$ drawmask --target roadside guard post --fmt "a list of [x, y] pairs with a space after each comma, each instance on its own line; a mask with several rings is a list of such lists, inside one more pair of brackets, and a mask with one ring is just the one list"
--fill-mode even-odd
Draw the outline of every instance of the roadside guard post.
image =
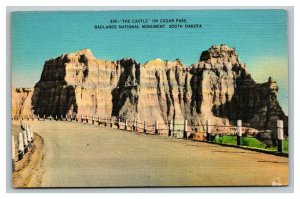
[[16, 171], [15, 170], [15, 144], [14, 137], [12, 134], [12, 172]]
[[283, 121], [281, 120], [277, 120], [277, 128], [278, 144], [278, 151], [279, 153], [283, 153], [284, 149], [283, 144], [284, 137], [283, 126]]
[[209, 124], [209, 120], [206, 120], [206, 140], [207, 142], [211, 142], [210, 128]]
[[22, 160], [23, 159], [24, 147], [23, 134], [21, 131], [18, 135], [18, 160]]
[[24, 153], [25, 155], [28, 151], [28, 143], [26, 130], [25, 130], [23, 132], [22, 130], [23, 139], [24, 149]]
[[186, 139], [187, 139], [187, 129], [188, 121], [186, 120], [184, 121], [184, 125], [183, 138]]
[[128, 122], [126, 118], [125, 121], [125, 130], [128, 130]]
[[135, 119], [134, 122], [134, 130], [136, 133], [138, 129], [137, 128], [137, 119]]
[[240, 146], [241, 145], [242, 131], [242, 120], [237, 120], [237, 146]]
[[170, 120], [168, 124], [168, 136], [171, 137], [172, 135], [172, 126], [173, 128], [172, 120]]
[[120, 129], [120, 118], [118, 118], [118, 123], [117, 126], [118, 124], [118, 129]]
[[144, 133], [147, 133], [147, 124], [145, 120], [144, 123]]

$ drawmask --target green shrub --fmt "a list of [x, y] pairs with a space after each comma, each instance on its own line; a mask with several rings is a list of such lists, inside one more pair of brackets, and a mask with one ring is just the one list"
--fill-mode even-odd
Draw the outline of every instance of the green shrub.
[[258, 140], [258, 139], [250, 137], [242, 137], [241, 145], [246, 146], [257, 148], [266, 148], [266, 144], [263, 143]]
[[[254, 148], [259, 148], [271, 150], [276, 151], [277, 149], [277, 147], [273, 147], [267, 148], [266, 144], [265, 144], [257, 139], [252, 137], [242, 137], [241, 144], [242, 146], [246, 146]], [[214, 140], [214, 142], [219, 144], [236, 145], [237, 143], [237, 137], [235, 136], [221, 136], [217, 135]], [[288, 152], [288, 139], [285, 139], [283, 142], [284, 148], [284, 152]]]
[[219, 136], [217, 135], [214, 140], [214, 142], [221, 144], [236, 145], [237, 140], [236, 136]]

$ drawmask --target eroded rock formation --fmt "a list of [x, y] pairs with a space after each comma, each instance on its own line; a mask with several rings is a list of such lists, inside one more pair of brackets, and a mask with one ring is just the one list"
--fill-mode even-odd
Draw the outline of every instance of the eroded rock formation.
[[33, 93], [31, 88], [12, 88], [12, 117], [25, 116], [32, 115], [31, 103], [32, 93]]
[[[276, 119], [283, 119], [287, 129], [287, 119], [277, 100], [278, 87], [275, 80], [271, 78], [265, 83], [261, 84], [255, 82], [247, 70], [246, 64], [241, 62], [235, 50], [225, 45], [213, 46], [201, 54], [199, 61], [191, 66], [185, 66], [180, 60], [168, 61], [157, 59], [141, 64], [130, 58], [115, 61], [97, 60], [89, 49], [82, 50], [71, 54], [64, 54], [56, 58], [46, 61], [40, 80], [35, 86], [32, 98], [32, 108], [35, 114], [44, 115], [85, 114], [104, 117], [116, 116], [125, 119], [136, 119], [153, 123], [156, 120], [163, 124], [173, 119], [176, 124], [182, 124], [185, 118], [192, 124], [203, 125], [208, 118], [211, 124], [224, 125], [235, 125], [237, 119], [241, 119], [245, 125], [261, 129], [269, 128], [276, 125]], [[183, 128], [179, 125], [175, 128]], [[214, 130], [222, 131], [222, 128]]]

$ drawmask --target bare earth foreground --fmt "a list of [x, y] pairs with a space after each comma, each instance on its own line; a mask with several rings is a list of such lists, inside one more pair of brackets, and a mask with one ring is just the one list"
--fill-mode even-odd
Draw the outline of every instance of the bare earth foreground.
[[149, 186], [229, 186], [288, 185], [288, 158], [274, 156], [256, 152], [204, 143], [188, 141], [158, 136], [138, 134], [114, 129], [95, 126], [88, 124], [82, 124], [67, 122], [45, 121], [29, 121], [34, 131], [43, 137], [44, 143], [42, 168], [44, 172], [41, 181], [41, 187], [108, 187]]

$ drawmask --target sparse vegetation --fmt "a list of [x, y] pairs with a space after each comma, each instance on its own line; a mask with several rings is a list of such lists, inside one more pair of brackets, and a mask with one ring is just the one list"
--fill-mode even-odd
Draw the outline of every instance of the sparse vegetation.
[[[242, 137], [242, 146], [246, 146], [256, 148], [266, 149], [271, 151], [275, 151], [277, 150], [277, 146], [269, 147], [267, 147], [267, 145], [255, 138], [251, 137]], [[235, 136], [219, 136], [217, 135], [214, 140], [215, 143], [231, 145], [236, 145], [237, 141], [237, 137]], [[284, 152], [288, 152], [288, 139], [285, 139], [283, 143], [284, 147]]]

